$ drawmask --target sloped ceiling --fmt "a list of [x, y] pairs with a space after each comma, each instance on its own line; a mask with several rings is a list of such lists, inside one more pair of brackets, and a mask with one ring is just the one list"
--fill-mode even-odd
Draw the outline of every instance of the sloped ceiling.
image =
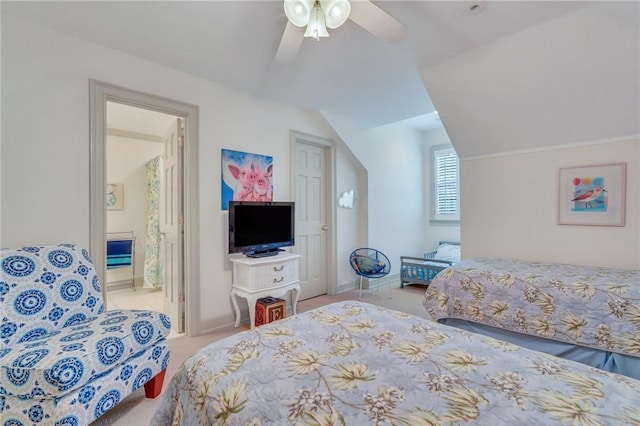
[[[282, 66], [273, 60], [286, 23], [282, 0], [248, 1], [1, 1], [1, 17], [10, 16], [198, 76], [270, 100], [318, 110], [327, 115], [343, 117], [365, 129], [417, 117], [428, 117], [426, 129], [435, 122], [433, 112], [436, 108], [461, 158], [639, 133], [638, 100], [639, 2], [523, 1], [373, 1], [406, 26], [407, 36], [393, 45], [382, 42], [351, 21], [330, 32], [331, 36], [318, 42], [306, 38], [295, 61]], [[481, 13], [470, 12], [472, 4], [479, 4]]]
[[421, 70], [422, 77], [459, 156], [463, 158], [552, 146], [635, 137], [640, 133], [640, 2], [598, 2], [527, 29], [507, 36]]

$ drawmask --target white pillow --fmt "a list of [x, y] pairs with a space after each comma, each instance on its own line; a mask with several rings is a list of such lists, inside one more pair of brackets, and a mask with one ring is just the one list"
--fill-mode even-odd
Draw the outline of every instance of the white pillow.
[[441, 244], [438, 248], [436, 253], [434, 257], [436, 259], [450, 261], [456, 263], [460, 261], [460, 246], [458, 245], [445, 244]]

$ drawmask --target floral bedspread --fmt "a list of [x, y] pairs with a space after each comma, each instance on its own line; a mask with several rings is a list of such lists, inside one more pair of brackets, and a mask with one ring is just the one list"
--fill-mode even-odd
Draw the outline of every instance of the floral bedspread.
[[194, 425], [198, 424], [261, 425], [415, 425], [468, 424], [502, 425], [527, 424], [637, 425], [640, 421], [640, 381], [605, 372], [403, 313], [363, 303], [349, 301], [336, 303], [234, 335], [209, 345], [190, 357], [173, 377], [153, 418], [151, 425]]
[[632, 356], [640, 357], [640, 271], [500, 259], [470, 258], [439, 273], [427, 289], [423, 304], [433, 319], [457, 318], [517, 332]]

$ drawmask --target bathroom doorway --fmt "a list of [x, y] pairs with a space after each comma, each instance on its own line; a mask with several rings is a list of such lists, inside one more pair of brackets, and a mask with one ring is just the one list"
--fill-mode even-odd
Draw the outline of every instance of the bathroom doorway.
[[184, 331], [180, 326], [181, 311], [180, 296], [180, 283], [170, 281], [178, 279], [171, 271], [181, 270], [183, 265], [171, 265], [171, 261], [183, 263], [182, 256], [175, 256], [176, 248], [183, 246], [175, 240], [183, 235], [180, 231], [171, 229], [173, 224], [171, 218], [178, 215], [181, 210], [171, 198], [179, 193], [174, 187], [182, 182], [182, 177], [172, 176], [183, 168], [176, 166], [176, 143], [184, 132], [183, 121], [177, 116], [114, 102], [107, 102], [106, 117], [106, 219], [107, 262], [105, 284], [107, 292], [107, 306], [111, 309], [144, 309], [162, 312], [172, 317], [172, 336]]
[[[194, 337], [200, 334], [199, 313], [199, 254], [200, 250], [199, 213], [199, 187], [198, 124], [199, 110], [198, 106], [89, 79], [90, 107], [90, 201], [90, 251], [100, 282], [105, 284], [107, 273], [107, 183], [120, 183], [107, 181], [107, 103], [114, 103], [178, 117], [176, 128], [182, 131], [166, 138], [164, 144], [164, 164], [165, 182], [174, 182], [165, 186], [165, 190], [175, 189], [169, 198], [171, 209], [167, 209], [171, 229], [165, 229], [166, 235], [163, 246], [164, 256], [170, 256], [171, 260], [164, 263], [163, 271], [170, 279], [163, 279], [163, 311], [170, 317], [173, 328]], [[107, 309], [110, 309], [106, 286], [102, 285]], [[127, 188], [123, 187], [124, 202], [128, 203]], [[173, 153], [169, 159], [167, 152]], [[169, 308], [166, 299], [170, 299]]]

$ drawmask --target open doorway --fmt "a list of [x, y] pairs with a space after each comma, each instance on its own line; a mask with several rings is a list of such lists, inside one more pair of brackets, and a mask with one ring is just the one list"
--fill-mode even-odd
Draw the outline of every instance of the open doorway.
[[[170, 180], [171, 170], [166, 170], [174, 152], [172, 144], [184, 131], [180, 117], [114, 102], [107, 102], [106, 164], [106, 224], [107, 260], [105, 283], [108, 309], [142, 309], [158, 311], [173, 317], [171, 338], [184, 332], [181, 322], [180, 283], [171, 283], [170, 271], [174, 268], [168, 263], [173, 259], [167, 238], [171, 236], [170, 216], [179, 214], [180, 207], [172, 203], [171, 196], [176, 190], [170, 186], [183, 182], [182, 176], [174, 182]], [[183, 237], [182, 232], [175, 232], [173, 238]], [[174, 261], [183, 263], [182, 256], [177, 256]], [[176, 269], [184, 269], [181, 263]]]
[[[101, 283], [107, 283], [107, 204], [113, 201], [108, 199], [108, 183], [123, 183], [119, 182], [108, 182], [106, 169], [109, 165], [107, 157], [107, 133], [118, 134], [118, 130], [108, 131], [107, 108], [110, 103], [135, 108], [127, 110], [130, 115], [137, 110], [160, 113], [177, 118], [172, 131], [167, 131], [163, 138], [163, 164], [161, 168], [165, 184], [163, 188], [167, 202], [162, 231], [163, 287], [163, 305], [161, 310], [169, 316], [173, 328], [190, 336], [199, 335], [199, 226], [198, 157], [198, 107], [173, 100], [143, 93], [90, 79], [90, 133], [91, 137], [90, 188], [90, 254], [94, 262]], [[144, 139], [145, 131], [122, 129], [135, 134], [120, 133], [120, 137], [133, 136]], [[107, 309], [113, 308], [109, 304], [107, 286], [103, 285], [103, 294]], [[146, 230], [141, 237], [134, 233], [136, 239], [146, 240]], [[166, 297], [171, 298], [170, 309], [167, 304]], [[127, 194], [127, 188], [122, 187], [122, 192]], [[137, 270], [141, 261], [136, 259]], [[134, 272], [133, 285], [137, 283]], [[119, 232], [132, 230], [115, 229]], [[125, 194], [124, 203], [129, 202]], [[112, 123], [111, 127], [119, 127]], [[127, 149], [134, 148], [130, 144]], [[118, 276], [117, 282], [123, 278]]]

